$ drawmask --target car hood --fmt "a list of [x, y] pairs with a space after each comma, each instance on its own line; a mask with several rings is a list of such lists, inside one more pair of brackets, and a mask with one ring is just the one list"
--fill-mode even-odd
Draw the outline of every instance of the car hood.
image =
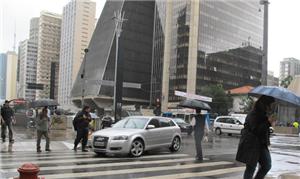
[[126, 136], [130, 136], [135, 134], [140, 133], [144, 131], [144, 129], [134, 129], [118, 128], [109, 128], [101, 130], [100, 130], [93, 133], [93, 136], [108, 136], [106, 137], [120, 136], [124, 135]]
[[180, 125], [182, 127], [187, 126], [191, 126], [191, 124], [185, 123], [177, 123], [179, 127]]

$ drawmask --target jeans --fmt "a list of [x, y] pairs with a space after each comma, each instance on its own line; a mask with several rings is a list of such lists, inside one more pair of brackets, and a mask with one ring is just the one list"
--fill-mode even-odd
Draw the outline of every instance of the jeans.
[[196, 158], [199, 160], [203, 160], [202, 145], [202, 141], [204, 134], [205, 120], [203, 119], [196, 119], [196, 122], [194, 128], [194, 134], [196, 149]]
[[12, 123], [11, 121], [3, 121], [1, 125], [1, 136], [2, 140], [5, 140], [6, 136], [6, 130], [8, 127], [9, 133], [9, 140], [12, 141], [13, 139]]
[[78, 130], [77, 128], [77, 133], [76, 138], [74, 142], [74, 148], [77, 148], [77, 146], [81, 140], [82, 138], [82, 150], [84, 150], [87, 144], [88, 139], [88, 135], [89, 129], [87, 128], [79, 128]]
[[46, 140], [46, 145], [45, 149], [47, 150], [50, 149], [50, 139], [48, 133], [48, 131], [41, 131], [37, 130], [37, 150], [40, 150], [41, 149], [40, 145], [42, 136], [44, 136]]
[[[254, 179], [263, 179], [271, 168], [271, 158], [270, 153], [267, 147], [263, 147], [260, 152], [259, 160], [258, 161], [259, 165], [259, 169]], [[256, 167], [250, 166], [251, 165], [246, 165], [246, 169], [244, 173], [244, 179], [252, 179], [255, 171]]]

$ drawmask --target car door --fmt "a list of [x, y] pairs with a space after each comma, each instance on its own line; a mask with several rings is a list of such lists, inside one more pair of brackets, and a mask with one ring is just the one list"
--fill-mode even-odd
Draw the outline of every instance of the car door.
[[236, 130], [237, 126], [235, 121], [237, 121], [233, 118], [227, 118], [226, 121], [228, 129], [228, 133], [236, 133], [237, 131]]
[[160, 123], [161, 131], [160, 140], [160, 144], [165, 145], [169, 145], [172, 140], [173, 135], [174, 131], [174, 127], [170, 125], [171, 120], [167, 118], [161, 118], [159, 119]]
[[145, 136], [148, 147], [151, 148], [158, 146], [160, 144], [161, 132], [160, 123], [158, 118], [153, 118], [153, 120], [152, 118], [148, 124], [149, 125], [147, 126], [152, 125], [156, 127], [152, 129], [146, 129], [147, 131], [146, 130], [146, 134]]

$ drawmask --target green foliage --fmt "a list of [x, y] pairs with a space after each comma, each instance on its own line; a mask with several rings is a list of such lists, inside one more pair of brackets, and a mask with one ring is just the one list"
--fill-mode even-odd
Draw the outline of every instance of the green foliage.
[[242, 111], [243, 109], [243, 113], [249, 113], [252, 109], [255, 101], [254, 100], [252, 97], [246, 96], [248, 97], [243, 97], [241, 102], [240, 105], [244, 107], [241, 108]]
[[201, 95], [207, 96], [212, 98], [212, 102], [208, 104], [210, 105], [212, 109], [211, 113], [217, 113], [220, 115], [228, 115], [229, 109], [232, 108], [232, 103], [233, 99], [227, 94], [222, 85], [208, 85], [210, 86], [206, 86], [201, 89]]
[[285, 87], [283, 88], [287, 88], [289, 86], [293, 79], [293, 77], [289, 75], [290, 76], [288, 76], [281, 81], [280, 86]]

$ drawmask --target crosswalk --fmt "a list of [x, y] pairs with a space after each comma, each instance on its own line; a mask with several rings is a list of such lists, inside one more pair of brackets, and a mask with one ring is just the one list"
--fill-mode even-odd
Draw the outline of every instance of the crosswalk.
[[39, 175], [47, 179], [69, 179], [73, 178], [88, 179], [100, 178], [103, 179], [124, 179], [129, 178], [152, 179], [168, 179], [205, 178], [239, 178], [244, 168], [230, 161], [226, 161], [204, 160], [204, 162], [196, 162], [193, 157], [186, 154], [170, 153], [147, 154], [139, 158], [117, 157], [99, 157], [92, 153], [87, 153], [68, 151], [53, 151], [55, 152], [44, 153], [24, 152], [4, 153], [0, 153], [0, 178], [7, 179], [18, 176], [17, 169], [19, 167], [23, 164], [28, 162], [36, 164], [40, 167], [40, 171]]

